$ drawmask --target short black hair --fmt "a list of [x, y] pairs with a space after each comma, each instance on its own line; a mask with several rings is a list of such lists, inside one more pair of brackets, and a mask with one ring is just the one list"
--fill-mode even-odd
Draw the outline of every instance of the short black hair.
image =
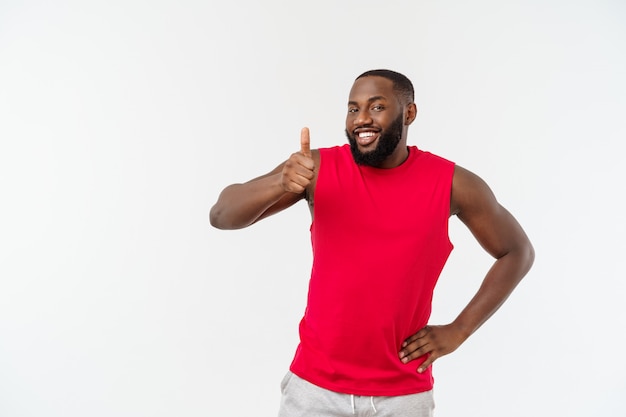
[[369, 76], [377, 76], [392, 80], [394, 91], [400, 95], [408, 103], [412, 103], [414, 100], [414, 89], [411, 81], [407, 77], [400, 73], [391, 70], [383, 69], [376, 69], [367, 71], [358, 76], [355, 81], [361, 78]]

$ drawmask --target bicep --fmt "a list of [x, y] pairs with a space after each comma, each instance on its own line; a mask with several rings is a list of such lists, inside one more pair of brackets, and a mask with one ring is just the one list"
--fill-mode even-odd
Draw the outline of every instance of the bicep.
[[480, 177], [461, 167], [457, 166], [454, 173], [451, 200], [451, 214], [455, 214], [469, 229], [483, 248], [495, 258], [499, 258], [516, 249], [528, 239], [517, 221], [497, 200], [490, 188]]

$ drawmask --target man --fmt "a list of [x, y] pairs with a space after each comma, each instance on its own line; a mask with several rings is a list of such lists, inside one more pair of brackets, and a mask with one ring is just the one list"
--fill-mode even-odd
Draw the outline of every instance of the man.
[[[211, 225], [223, 229], [243, 228], [289, 207], [301, 199], [306, 199], [312, 216], [311, 237], [314, 256], [306, 311], [300, 325], [300, 343], [288, 373], [283, 380], [280, 416], [340, 416], [376, 414], [380, 416], [431, 416], [433, 411], [431, 363], [454, 351], [499, 308], [530, 268], [534, 258], [534, 251], [526, 235], [514, 217], [498, 203], [488, 186], [477, 176], [447, 160], [407, 145], [408, 128], [417, 114], [412, 83], [404, 75], [388, 70], [372, 70], [357, 77], [350, 92], [346, 124], [349, 145], [311, 150], [308, 128], [302, 130], [299, 150], [269, 173], [243, 184], [234, 184], [225, 188], [210, 213]], [[475, 296], [452, 323], [440, 326], [428, 325], [434, 286], [452, 248], [447, 232], [448, 218], [454, 215], [461, 220], [495, 261]]]

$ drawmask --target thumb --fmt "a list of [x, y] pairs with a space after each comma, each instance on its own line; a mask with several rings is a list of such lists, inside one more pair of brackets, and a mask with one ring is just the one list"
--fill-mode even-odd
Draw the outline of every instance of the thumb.
[[310, 142], [309, 130], [307, 127], [303, 127], [301, 131], [301, 138], [300, 140], [301, 148], [300, 152], [304, 155], [310, 157], [311, 157]]

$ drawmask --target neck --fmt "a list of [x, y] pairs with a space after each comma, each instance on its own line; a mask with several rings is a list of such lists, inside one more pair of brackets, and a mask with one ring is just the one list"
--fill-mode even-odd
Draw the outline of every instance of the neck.
[[399, 166], [405, 162], [408, 158], [409, 154], [409, 150], [406, 144], [406, 139], [402, 139], [398, 144], [395, 151], [383, 162], [379, 168], [386, 169], [390, 169]]

